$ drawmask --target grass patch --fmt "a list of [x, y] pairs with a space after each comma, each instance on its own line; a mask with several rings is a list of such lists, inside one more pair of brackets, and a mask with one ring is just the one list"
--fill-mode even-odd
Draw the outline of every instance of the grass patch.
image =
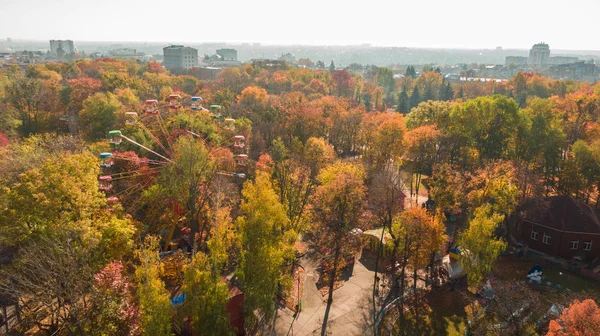
[[[392, 334], [405, 335], [464, 335], [466, 328], [466, 324], [472, 315], [473, 301], [468, 297], [471, 295], [461, 290], [450, 291], [450, 288], [437, 288], [423, 295], [419, 298], [418, 305], [420, 322], [417, 329], [415, 309], [405, 309], [402, 327], [398, 328], [397, 323]], [[407, 302], [407, 306], [413, 307], [414, 302]], [[389, 315], [396, 318], [398, 313]]]
[[522, 281], [526, 280], [527, 273], [534, 265], [540, 265], [543, 269], [543, 280], [558, 284], [574, 292], [593, 291], [598, 290], [598, 284], [592, 280], [571, 272], [564, 270], [558, 266], [542, 260], [536, 261], [525, 259], [520, 259], [510, 256], [502, 256], [496, 263], [494, 269], [494, 276], [503, 280], [509, 280]]

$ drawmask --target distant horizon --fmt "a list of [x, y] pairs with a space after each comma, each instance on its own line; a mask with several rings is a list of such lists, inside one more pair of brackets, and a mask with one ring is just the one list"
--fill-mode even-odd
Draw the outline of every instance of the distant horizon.
[[496, 51], [499, 46], [502, 51], [516, 50], [525, 51], [530, 49], [534, 44], [543, 42], [548, 44], [551, 50], [561, 51], [582, 52], [600, 52], [600, 49], [576, 49], [554, 48], [552, 44], [544, 41], [540, 41], [533, 43], [528, 47], [507, 47], [499, 45], [495, 47], [474, 47], [444, 46], [419, 46], [397, 45], [385, 45], [366, 42], [360, 43], [361, 42], [341, 44], [333, 44], [285, 43], [279, 43], [255, 41], [248, 42], [240, 41], [179, 41], [141, 40], [78, 40], [70, 38], [51, 38], [47, 39], [31, 38], [21, 38], [8, 36], [0, 39], [0, 43], [6, 43], [8, 39], [15, 42], [49, 43], [50, 40], [72, 40], [76, 47], [78, 43], [89, 44], [95, 43], [106, 44], [128, 44], [126, 43], [136, 44], [171, 45], [175, 44], [192, 45], [210, 45], [212, 44], [250, 46], [257, 44], [261, 46], [288, 46], [292, 47], [296, 46], [311, 47], [360, 47], [383, 48], [401, 48], [416, 49], [433, 50], [437, 49], [442, 50], [489, 50]]

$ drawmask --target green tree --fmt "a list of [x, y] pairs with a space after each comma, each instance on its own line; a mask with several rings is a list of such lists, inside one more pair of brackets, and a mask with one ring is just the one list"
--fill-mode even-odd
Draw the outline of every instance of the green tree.
[[393, 71], [386, 67], [380, 67], [377, 72], [376, 77], [377, 81], [377, 85], [382, 88], [386, 97], [386, 101], [393, 100], [393, 94], [396, 89]]
[[447, 84], [443, 84], [439, 86], [438, 96], [439, 100], [444, 101], [448, 101], [453, 100], [454, 95], [454, 91], [450, 82], [445, 83]]
[[416, 78], [417, 76], [416, 71], [414, 66], [408, 66], [406, 70], [405, 75], [407, 77]]
[[[255, 182], [247, 181], [242, 191], [243, 200], [241, 206], [241, 215], [237, 220], [241, 245], [241, 252], [238, 273], [242, 282], [245, 297], [244, 308], [246, 315], [246, 325], [251, 331], [259, 323], [273, 315], [275, 307], [274, 300], [279, 285], [282, 280], [282, 268], [286, 254], [290, 252], [290, 247], [288, 243], [290, 237], [286, 235], [286, 231], [289, 227], [289, 220], [286, 215], [285, 210], [278, 198], [267, 172], [258, 170]], [[291, 233], [294, 237], [295, 240], [295, 233]]]
[[137, 284], [137, 296], [139, 304], [140, 314], [140, 325], [142, 333], [149, 336], [160, 336], [171, 335], [171, 303], [169, 299], [169, 295], [164, 283], [159, 277], [160, 269], [160, 259], [158, 253], [159, 247], [157, 237], [148, 236], [145, 240], [142, 246], [138, 252], [138, 256], [140, 263], [136, 268], [135, 273]]
[[157, 188], [163, 188], [165, 195], [175, 198], [180, 205], [187, 211], [187, 221], [188, 225], [192, 230], [192, 238], [197, 233], [203, 233], [209, 220], [208, 212], [207, 208], [210, 194], [210, 188], [204, 187], [210, 184], [214, 177], [215, 170], [215, 166], [203, 142], [191, 136], [184, 136], [179, 138], [173, 147], [173, 159], [166, 166], [158, 179]]
[[495, 237], [494, 232], [504, 219], [504, 216], [493, 212], [490, 205], [486, 204], [475, 209], [474, 214], [469, 223], [469, 227], [459, 235], [458, 244], [462, 251], [459, 260], [463, 266], [467, 275], [469, 286], [477, 286], [484, 278], [491, 269], [498, 256], [506, 248], [506, 243], [499, 238]]
[[410, 130], [421, 126], [434, 125], [439, 129], [443, 129], [448, 125], [450, 114], [455, 105], [455, 104], [451, 102], [430, 101], [426, 101], [419, 104], [411, 110], [406, 119], [406, 125]]
[[[529, 101], [527, 108], [522, 110], [521, 117], [523, 121], [518, 136], [517, 156], [527, 163], [527, 170], [542, 175], [547, 194], [550, 189], [555, 187], [556, 176], [562, 157], [562, 153], [566, 148], [567, 142], [565, 133], [563, 131], [560, 118], [553, 110], [553, 105], [551, 101], [547, 99], [534, 98]], [[527, 180], [525, 189], [529, 183]]]
[[184, 284], [182, 290], [186, 295], [186, 299], [184, 303], [184, 309], [191, 320], [192, 328], [198, 332], [202, 331], [217, 336], [228, 335], [232, 334], [229, 318], [226, 308], [229, 298], [229, 291], [227, 285], [213, 269], [209, 262], [209, 258], [203, 253], [199, 252], [194, 255], [189, 265], [185, 266], [183, 271], [184, 275]]
[[483, 160], [506, 159], [512, 158], [516, 151], [517, 131], [521, 121], [519, 113], [519, 108], [515, 101], [499, 95], [488, 97], [481, 97], [468, 101], [461, 105], [454, 108], [450, 115], [450, 126], [447, 132], [463, 140], [461, 146], [471, 147], [477, 150]]
[[411, 109], [417, 106], [422, 101], [418, 87], [414, 87], [413, 91], [410, 98], [410, 107]]
[[44, 122], [48, 115], [48, 111], [44, 110], [44, 86], [43, 81], [39, 79], [23, 78], [14, 78], [5, 88], [6, 101], [17, 113], [21, 122], [20, 129], [22, 135], [26, 136], [40, 131]]
[[0, 191], [0, 222], [0, 244], [15, 245], [29, 238], [52, 234], [56, 230], [60, 230], [60, 225], [66, 222], [89, 221], [96, 217], [99, 210], [107, 204], [103, 194], [98, 191], [99, 162], [90, 152], [69, 155], [64, 153], [59, 156], [51, 156], [44, 160], [39, 168], [30, 169], [20, 174], [15, 184], [3, 187]]
[[121, 104], [116, 96], [109, 92], [107, 93], [97, 93], [83, 101], [83, 109], [80, 114], [79, 123], [86, 137], [90, 140], [96, 140], [105, 138], [107, 134], [114, 126], [116, 122], [116, 112], [121, 108]]
[[409, 97], [407, 93], [406, 87], [403, 87], [403, 88], [400, 92], [397, 97], [397, 100], [396, 111], [404, 114], [408, 114], [410, 111], [410, 102]]

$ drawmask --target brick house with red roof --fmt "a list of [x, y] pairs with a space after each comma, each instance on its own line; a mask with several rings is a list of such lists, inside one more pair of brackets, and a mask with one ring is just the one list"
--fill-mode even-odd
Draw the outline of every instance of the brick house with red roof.
[[574, 259], [590, 261], [600, 257], [600, 219], [595, 209], [582, 201], [576, 200], [569, 196], [554, 196], [529, 201], [517, 212], [518, 218], [513, 228], [513, 236], [523, 244], [534, 250], [553, 256], [568, 259]]

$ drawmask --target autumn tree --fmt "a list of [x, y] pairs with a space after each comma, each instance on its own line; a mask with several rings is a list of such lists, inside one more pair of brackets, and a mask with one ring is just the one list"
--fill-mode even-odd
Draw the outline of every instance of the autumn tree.
[[354, 81], [351, 75], [348, 71], [344, 70], [338, 70], [332, 72], [332, 77], [334, 85], [332, 92], [336, 92], [338, 97], [347, 97], [352, 94], [352, 89], [354, 85]]
[[406, 152], [403, 164], [412, 174], [411, 183], [411, 193], [413, 190], [413, 180], [415, 194], [418, 195], [423, 175], [430, 176], [433, 170], [433, 166], [438, 162], [440, 143], [441, 139], [439, 130], [433, 125], [423, 126], [413, 129], [406, 133], [405, 139], [406, 147]]
[[[90, 293], [93, 283], [94, 270], [91, 266], [85, 249], [77, 248], [76, 243], [79, 237], [78, 233], [70, 230], [69, 232], [61, 232], [60, 236], [46, 237], [24, 244], [14, 263], [0, 270], [0, 290], [22, 306], [21, 315], [22, 319], [18, 327], [24, 333], [35, 326], [39, 330], [48, 334], [53, 334], [64, 328], [74, 334], [83, 334], [83, 326], [75, 322], [83, 318], [85, 312], [83, 298]], [[39, 314], [43, 314], [45, 318], [39, 320]]]
[[92, 292], [89, 299], [89, 307], [84, 324], [87, 333], [98, 334], [139, 335], [139, 311], [133, 295], [132, 285], [127, 275], [121, 262], [111, 262], [100, 271], [94, 275], [94, 283]]
[[[21, 172], [14, 184], [4, 186], [0, 193], [0, 203], [4, 205], [0, 211], [0, 244], [16, 245], [28, 239], [48, 235], [61, 230], [61, 225], [71, 225], [66, 223], [72, 223], [81, 221], [89, 226], [89, 221], [96, 217], [101, 208], [107, 204], [103, 194], [98, 189], [99, 161], [90, 153], [73, 154], [61, 153], [61, 156], [47, 157], [38, 167]], [[68, 178], [65, 178], [65, 172], [68, 172]]]
[[230, 209], [227, 207], [216, 207], [213, 211], [215, 212], [214, 219], [210, 232], [210, 237], [207, 241], [207, 246], [209, 251], [210, 263], [213, 268], [213, 272], [220, 272], [227, 266], [230, 258], [230, 253], [232, 248], [237, 248], [237, 243], [234, 228], [230, 214]]
[[352, 230], [358, 226], [362, 212], [365, 195], [365, 187], [363, 183], [364, 174], [362, 167], [348, 163], [336, 162], [322, 170], [317, 178], [320, 184], [315, 191], [313, 207], [313, 214], [316, 225], [313, 229], [317, 232], [320, 240], [319, 245], [322, 250], [327, 246], [334, 251], [324, 252], [327, 256], [332, 252], [333, 261], [330, 267], [326, 270], [329, 283], [329, 290], [328, 303], [332, 303], [334, 286], [340, 267], [343, 263], [342, 257], [347, 249], [351, 248], [353, 237]]
[[[393, 220], [400, 211], [404, 210], [404, 200], [405, 178], [398, 169], [397, 165], [391, 163], [375, 172], [369, 186], [368, 198], [374, 209], [373, 213], [378, 223], [382, 228], [382, 234], [379, 241], [382, 241], [386, 232], [389, 233], [393, 241], [397, 241], [397, 238], [392, 230], [392, 226]], [[378, 281], [379, 261], [384, 248], [383, 243], [379, 245], [376, 261], [376, 265], [374, 279], [374, 293]], [[398, 247], [396, 246], [394, 252], [396, 252]]]
[[492, 211], [501, 215], [507, 216], [513, 212], [518, 202], [519, 191], [517, 186], [515, 172], [514, 168], [510, 162], [497, 161], [489, 164], [475, 171], [469, 178], [466, 186], [468, 189], [466, 198], [468, 203], [469, 211], [474, 214], [475, 209], [483, 205], [489, 204]]
[[286, 211], [287, 216], [290, 220], [291, 227], [298, 232], [304, 229], [307, 221], [306, 210], [315, 188], [314, 178], [312, 176], [310, 168], [292, 159], [288, 159], [284, 161], [277, 161], [274, 163], [273, 176], [276, 183], [279, 199]]
[[[385, 166], [390, 162], [394, 162], [398, 163], [405, 149], [404, 136], [406, 132], [406, 128], [404, 122], [404, 117], [400, 114], [395, 114], [391, 115], [385, 114], [378, 116], [371, 116], [370, 118], [380, 118], [375, 121], [376, 131], [365, 130], [364, 133], [366, 148], [366, 155], [370, 162], [374, 166]], [[362, 126], [364, 127], [369, 124], [369, 118]]]
[[6, 95], [6, 101], [17, 113], [21, 122], [20, 128], [21, 132], [24, 136], [41, 131], [48, 116], [49, 111], [44, 108], [44, 84], [41, 79], [21, 78], [16, 78], [5, 87]]
[[573, 302], [563, 311], [558, 319], [550, 321], [548, 336], [564, 336], [568, 335], [587, 336], [597, 335], [600, 331], [600, 309], [594, 300], [590, 299], [587, 299], [582, 301], [576, 300]]
[[457, 167], [446, 163], [444, 164], [438, 164], [433, 166], [432, 174], [432, 178], [428, 185], [430, 198], [435, 200], [437, 208], [443, 211], [457, 211], [467, 206], [463, 196], [466, 191], [466, 180], [464, 174], [459, 167]]
[[577, 140], [582, 139], [589, 125], [592, 121], [597, 120], [600, 112], [600, 99], [588, 89], [568, 94], [563, 98], [554, 97], [554, 102], [559, 112], [563, 118], [563, 125], [568, 144], [574, 144]]
[[178, 139], [174, 146], [173, 160], [167, 164], [157, 181], [156, 189], [163, 190], [164, 194], [174, 198], [187, 211], [187, 221], [188, 225], [192, 230], [192, 238], [198, 232], [201, 238], [210, 220], [208, 216], [207, 208], [211, 189], [207, 187], [214, 177], [214, 164], [203, 142], [196, 139], [190, 136], [183, 136]]
[[307, 141], [304, 147], [303, 158], [307, 163], [310, 168], [311, 176], [316, 177], [320, 170], [322, 168], [333, 161], [336, 156], [333, 146], [331, 146], [327, 140], [323, 138], [318, 138], [311, 137]]
[[[418, 269], [424, 268], [431, 264], [433, 260], [433, 255], [440, 250], [445, 240], [444, 227], [439, 217], [435, 217], [430, 214], [422, 207], [415, 207], [406, 210], [398, 215], [393, 219], [391, 231], [393, 235], [394, 253], [400, 255], [400, 282], [399, 287], [400, 291], [399, 296], [404, 297], [406, 266], [412, 267], [413, 273], [413, 290], [416, 294], [417, 284], [417, 273]], [[415, 307], [415, 316], [417, 320], [416, 325], [418, 329], [420, 319], [417, 304]], [[396, 267], [392, 266], [394, 285], [398, 285], [396, 275]], [[401, 302], [401, 309], [403, 306], [403, 302]]]

